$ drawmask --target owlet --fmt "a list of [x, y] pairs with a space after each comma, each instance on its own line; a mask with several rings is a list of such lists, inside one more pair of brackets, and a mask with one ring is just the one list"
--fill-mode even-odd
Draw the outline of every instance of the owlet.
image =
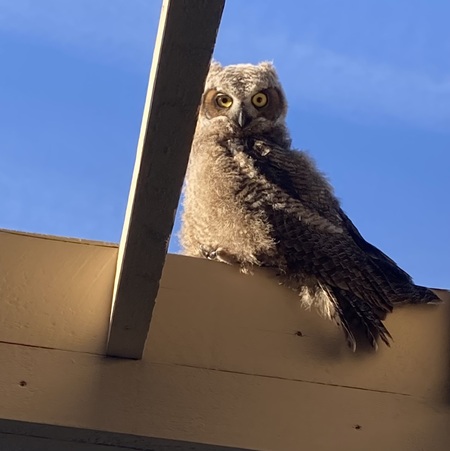
[[382, 322], [396, 303], [438, 303], [439, 299], [431, 290], [414, 284], [410, 276], [380, 250], [366, 241], [343, 211], [329, 183], [306, 153], [293, 149], [285, 121], [287, 102], [273, 65], [266, 62], [255, 65], [243, 64], [224, 67], [213, 61], [206, 82], [186, 177], [184, 197], [184, 208], [180, 238], [185, 254], [240, 265], [245, 272], [256, 266], [272, 266], [297, 290], [304, 305], [317, 307], [322, 314], [340, 324], [350, 347], [356, 349], [356, 336], [364, 335], [375, 349], [379, 338], [388, 345], [391, 336]]

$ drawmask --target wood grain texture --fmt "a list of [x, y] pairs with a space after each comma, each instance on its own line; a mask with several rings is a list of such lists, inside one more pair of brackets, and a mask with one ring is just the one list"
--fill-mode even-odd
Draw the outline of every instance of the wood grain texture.
[[141, 358], [143, 352], [169, 240], [188, 160], [197, 118], [197, 111], [214, 46], [225, 0], [164, 0], [154, 53], [136, 160], [124, 226], [120, 245], [109, 339], [107, 350], [108, 355], [132, 358]]

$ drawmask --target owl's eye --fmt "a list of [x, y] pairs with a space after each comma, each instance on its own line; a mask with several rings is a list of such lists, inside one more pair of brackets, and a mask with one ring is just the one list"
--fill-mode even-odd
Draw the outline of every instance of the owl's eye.
[[232, 98], [229, 96], [225, 94], [218, 94], [215, 100], [217, 105], [221, 108], [230, 108], [233, 102]]
[[267, 105], [268, 101], [268, 98], [266, 94], [262, 92], [259, 92], [253, 96], [251, 100], [253, 105], [257, 108], [261, 108]]

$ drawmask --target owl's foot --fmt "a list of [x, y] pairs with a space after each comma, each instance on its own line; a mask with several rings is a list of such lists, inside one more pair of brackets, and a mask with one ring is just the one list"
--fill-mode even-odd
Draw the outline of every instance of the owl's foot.
[[220, 247], [214, 248], [216, 247], [202, 245], [200, 248], [201, 253], [204, 258], [232, 265], [237, 263], [236, 257], [232, 255]]
[[211, 260], [216, 260], [217, 256], [217, 248], [213, 248], [212, 246], [207, 246], [201, 245], [200, 248], [201, 255], [205, 258]]

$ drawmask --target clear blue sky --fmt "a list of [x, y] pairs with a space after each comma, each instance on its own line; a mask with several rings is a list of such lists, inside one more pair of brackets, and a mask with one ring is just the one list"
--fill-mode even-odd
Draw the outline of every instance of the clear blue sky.
[[[274, 60], [290, 103], [288, 119], [295, 147], [308, 149], [331, 180], [346, 211], [366, 238], [379, 247], [413, 275], [417, 283], [450, 288], [450, 32], [448, 24], [450, 2], [443, 0], [336, 0], [295, 1], [227, 0], [214, 58], [225, 64]], [[117, 242], [120, 237], [160, 7], [160, 0], [0, 0], [0, 228], [12, 229]], [[176, 239], [171, 240], [170, 251], [178, 251]]]

